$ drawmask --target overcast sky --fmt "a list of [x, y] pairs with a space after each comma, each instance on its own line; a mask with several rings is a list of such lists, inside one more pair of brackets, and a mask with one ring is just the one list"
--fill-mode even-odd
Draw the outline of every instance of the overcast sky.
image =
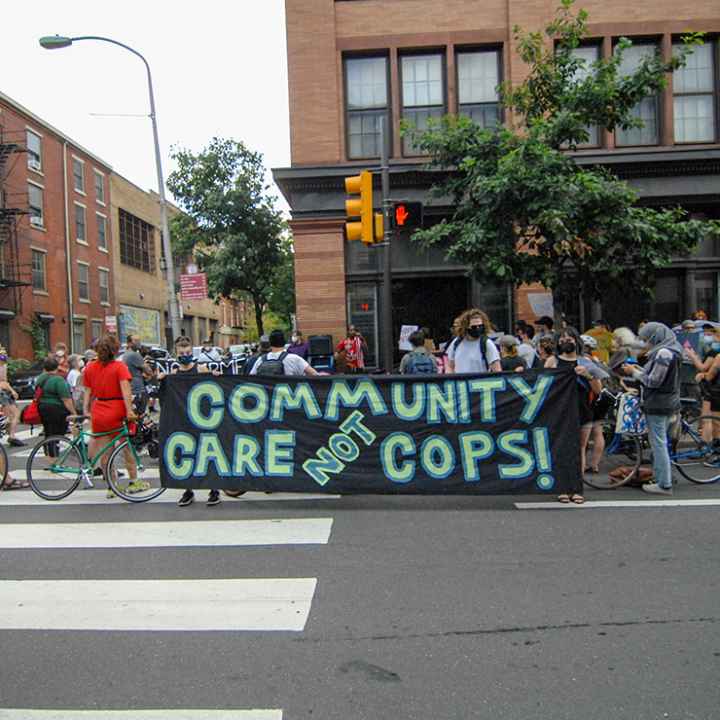
[[[263, 153], [267, 169], [290, 165], [284, 0], [175, 0], [171, 2], [132, 0], [116, 3], [81, 0], [35, 0], [29, 6], [19, 2], [2, 2], [0, 56], [0, 90], [110, 164], [113, 169], [144, 189], [157, 188], [145, 71], [142, 62], [126, 50], [103, 42], [83, 41], [62, 50], [46, 51], [39, 46], [38, 38], [44, 35], [102, 35], [132, 46], [145, 56], [152, 70], [164, 170], [166, 177], [172, 169], [169, 150], [174, 143], [198, 151], [214, 136], [243, 140], [250, 149]], [[97, 117], [92, 114], [121, 114], [145, 114], [145, 117]]]

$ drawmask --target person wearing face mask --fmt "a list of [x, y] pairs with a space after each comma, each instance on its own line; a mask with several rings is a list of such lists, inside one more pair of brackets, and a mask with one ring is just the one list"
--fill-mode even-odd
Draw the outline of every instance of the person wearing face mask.
[[590, 361], [582, 358], [582, 342], [579, 334], [575, 328], [568, 326], [557, 338], [558, 355], [549, 357], [545, 364], [546, 368], [564, 369], [570, 372], [574, 372], [577, 377], [578, 395], [578, 409], [580, 429], [580, 474], [558, 498], [559, 502], [580, 504], [584, 503], [583, 488], [583, 477], [585, 472], [587, 448], [593, 425], [593, 402], [602, 390], [601, 371]]
[[[695, 379], [698, 384], [702, 400], [702, 406], [701, 415], [706, 416], [720, 414], [720, 350], [720, 327], [717, 328], [708, 323], [703, 326], [704, 337], [701, 345], [702, 357], [691, 348], [686, 348], [685, 353], [694, 366], [697, 372]], [[707, 442], [713, 442], [716, 446], [720, 446], [720, 421], [716, 422], [705, 421], [701, 430], [703, 439]]]
[[459, 318], [458, 336], [448, 345], [446, 373], [474, 373], [501, 372], [500, 356], [497, 347], [486, 335], [494, 329], [488, 317], [485, 312], [476, 308], [472, 308], [463, 312]]
[[672, 484], [671, 463], [668, 450], [668, 432], [672, 419], [680, 409], [680, 368], [683, 356], [683, 349], [673, 331], [662, 323], [650, 322], [640, 330], [639, 336], [649, 347], [646, 364], [643, 369], [633, 365], [622, 365], [622, 372], [633, 377], [641, 383], [643, 409], [647, 423], [653, 458], [653, 467], [655, 482], [641, 486], [644, 491], [653, 494], [672, 495]]
[[69, 363], [69, 359], [67, 351], [67, 346], [62, 341], [55, 344], [54, 355], [58, 363], [58, 373], [64, 378], [66, 378], [70, 369]]
[[343, 354], [348, 373], [359, 373], [364, 371], [365, 367], [365, 357], [368, 353], [368, 348], [367, 343], [364, 338], [354, 325], [349, 325], [348, 330], [347, 337], [338, 344], [336, 348], [336, 353]]
[[297, 355], [306, 360], [308, 359], [309, 349], [309, 342], [304, 337], [302, 332], [298, 330], [291, 336], [291, 342], [287, 350], [289, 354]]

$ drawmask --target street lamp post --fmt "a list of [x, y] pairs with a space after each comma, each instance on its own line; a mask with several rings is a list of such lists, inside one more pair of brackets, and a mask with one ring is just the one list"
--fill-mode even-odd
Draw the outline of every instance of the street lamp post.
[[169, 317], [173, 337], [177, 338], [180, 334], [180, 315], [175, 286], [175, 271], [171, 246], [167, 214], [167, 207], [158, 133], [151, 71], [148, 63], [142, 54], [127, 45], [107, 37], [92, 36], [67, 37], [56, 35], [41, 37], [39, 43], [44, 49], [58, 49], [67, 47], [78, 41], [91, 40], [107, 42], [122, 47], [140, 58], [144, 64], [147, 72], [150, 106], [150, 116], [152, 124], [159, 198], [162, 240], [165, 257], [166, 280], [168, 287], [168, 295]]

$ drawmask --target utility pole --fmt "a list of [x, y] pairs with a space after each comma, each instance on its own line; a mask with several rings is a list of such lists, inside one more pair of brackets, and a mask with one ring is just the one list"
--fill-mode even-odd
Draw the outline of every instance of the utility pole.
[[382, 349], [383, 366], [386, 373], [392, 374], [394, 365], [394, 354], [392, 316], [392, 272], [391, 241], [393, 232], [392, 223], [392, 203], [390, 196], [389, 150], [390, 136], [386, 117], [381, 117], [381, 141], [382, 145], [381, 162], [382, 202], [384, 235], [383, 240], [383, 274], [381, 307]]

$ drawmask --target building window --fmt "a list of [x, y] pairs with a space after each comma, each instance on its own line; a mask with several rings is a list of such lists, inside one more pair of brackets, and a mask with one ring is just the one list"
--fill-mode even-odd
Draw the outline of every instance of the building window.
[[104, 175], [98, 171], [94, 169], [94, 181], [95, 187], [96, 201], [100, 204], [105, 205], [105, 194]]
[[32, 289], [43, 292], [47, 291], [46, 274], [46, 254], [45, 252], [33, 249], [32, 252]]
[[[673, 78], [673, 92], [674, 138], [676, 143], [714, 142], [716, 134], [715, 106], [716, 102], [715, 91], [716, 87], [715, 82], [714, 43], [707, 42], [694, 48], [685, 66], [674, 71]], [[684, 46], [677, 44], [672, 46], [674, 51], [679, 51]]]
[[[426, 130], [429, 118], [440, 118], [445, 112], [443, 73], [443, 57], [440, 53], [429, 55], [407, 56], [401, 58], [402, 92], [403, 118], [414, 126], [418, 131]], [[414, 146], [410, 138], [406, 136], [403, 141], [403, 155], [418, 155], [423, 153], [420, 149]]]
[[33, 184], [28, 184], [28, 199], [30, 223], [34, 226], [39, 227], [44, 227], [43, 200], [43, 188]]
[[82, 301], [90, 301], [89, 280], [89, 267], [87, 263], [78, 262], [78, 299]]
[[[596, 45], [589, 45], [575, 48], [572, 52], [573, 57], [582, 61], [582, 65], [578, 67], [575, 73], [574, 80], [579, 83], [587, 79], [593, 71], [592, 64], [596, 62], [600, 56], [600, 48]], [[578, 143], [578, 147], [597, 147], [600, 143], [600, 135], [598, 126], [585, 126], [589, 136], [587, 143]]]
[[119, 208], [120, 259], [122, 263], [150, 273], [155, 273], [155, 244], [154, 240], [155, 228], [148, 223]]
[[86, 225], [85, 208], [81, 205], [75, 203], [75, 224], [76, 240], [83, 243], [87, 243], [86, 236]]
[[99, 288], [100, 302], [103, 303], [109, 303], [109, 271], [106, 269], [98, 269]]
[[[615, 132], [616, 144], [620, 146], [656, 145], [659, 141], [659, 128], [658, 124], [659, 110], [659, 98], [656, 94], [645, 98], [632, 109], [630, 115], [643, 121], [643, 127], [624, 130], [617, 128]], [[631, 75], [640, 65], [644, 59], [657, 53], [657, 46], [653, 44], [632, 45], [626, 49], [619, 67], [619, 76]]]
[[98, 213], [96, 214], [97, 232], [97, 240], [98, 248], [102, 250], [107, 250], [107, 241], [106, 232], [107, 226], [106, 221], [106, 217]]
[[103, 320], [91, 320], [91, 340], [94, 341], [101, 338], [103, 334]]
[[464, 51], [457, 54], [458, 92], [458, 108], [459, 114], [468, 117], [481, 127], [486, 128], [497, 126], [500, 121], [500, 109], [498, 87], [500, 83], [500, 51], [492, 50], [490, 51]]
[[27, 158], [28, 169], [29, 168], [36, 171], [42, 171], [42, 140], [41, 136], [34, 132], [27, 129], [26, 134]]
[[79, 319], [73, 319], [73, 345], [76, 352], [80, 352], [86, 348], [85, 335], [85, 329], [86, 321]]
[[72, 163], [74, 187], [76, 191], [84, 194], [85, 190], [84, 165], [83, 161], [77, 158], [73, 158]]
[[389, 127], [389, 115], [387, 58], [383, 57], [346, 58], [345, 65], [347, 102], [348, 158], [353, 159], [379, 157], [381, 153], [381, 118], [385, 117]]

